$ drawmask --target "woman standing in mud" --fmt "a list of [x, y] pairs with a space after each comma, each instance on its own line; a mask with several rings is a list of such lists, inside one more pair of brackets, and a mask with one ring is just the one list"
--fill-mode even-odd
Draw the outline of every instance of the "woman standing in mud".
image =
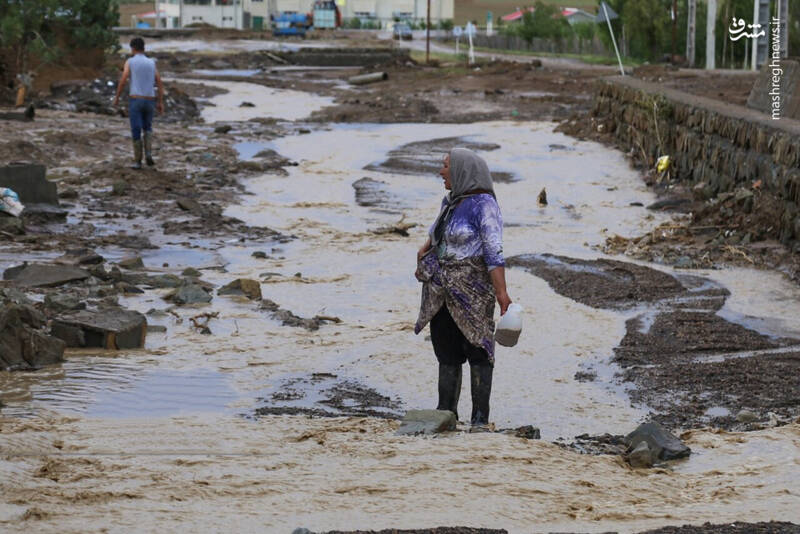
[[433, 347], [439, 364], [438, 390], [439, 394], [438, 409], [451, 411], [456, 414], [461, 387], [462, 365], [467, 360], [470, 364], [472, 407], [471, 425], [487, 425], [494, 359], [494, 323], [493, 319], [495, 298], [503, 315], [512, 301], [507, 295], [502, 248], [502, 218], [493, 189], [493, 182], [486, 162], [471, 150], [456, 147], [445, 157], [440, 174], [449, 193], [443, 199], [441, 211], [430, 230], [428, 239], [418, 252], [417, 279], [423, 283], [421, 308], [415, 328], [417, 335], [429, 322]]

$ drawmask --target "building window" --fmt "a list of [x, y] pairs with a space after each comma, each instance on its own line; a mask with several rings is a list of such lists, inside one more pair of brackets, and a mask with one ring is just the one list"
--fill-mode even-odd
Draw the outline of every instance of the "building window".
[[211, 5], [212, 1], [213, 0], [184, 0], [184, 4], [189, 5]]

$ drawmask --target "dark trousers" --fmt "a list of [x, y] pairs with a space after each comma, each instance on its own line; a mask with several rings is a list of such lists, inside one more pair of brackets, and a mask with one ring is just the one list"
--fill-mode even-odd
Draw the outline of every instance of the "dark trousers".
[[467, 361], [472, 365], [490, 365], [488, 354], [485, 349], [471, 344], [466, 338], [458, 327], [448, 310], [444, 304], [430, 322], [431, 339], [436, 357], [440, 364], [449, 365], [461, 365]]

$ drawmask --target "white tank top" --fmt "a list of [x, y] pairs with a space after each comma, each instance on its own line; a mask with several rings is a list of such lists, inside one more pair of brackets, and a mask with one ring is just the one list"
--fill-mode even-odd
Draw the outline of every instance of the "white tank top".
[[128, 64], [130, 72], [130, 95], [142, 97], [155, 97], [155, 75], [156, 69], [154, 60], [145, 56], [143, 53], [138, 53], [128, 60]]

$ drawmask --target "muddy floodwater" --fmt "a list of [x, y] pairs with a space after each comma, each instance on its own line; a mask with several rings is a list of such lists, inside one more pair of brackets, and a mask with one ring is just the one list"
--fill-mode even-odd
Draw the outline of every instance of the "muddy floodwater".
[[[626, 332], [626, 321], [644, 311], [593, 308], [556, 293], [546, 281], [523, 269], [507, 269], [509, 295], [524, 308], [524, 331], [516, 348], [497, 347], [491, 418], [497, 428], [540, 427], [542, 440], [524, 440], [509, 434], [457, 432], [438, 437], [396, 437], [397, 419], [406, 409], [435, 407], [437, 370], [427, 331], [413, 335], [421, 288], [414, 277], [415, 254], [437, 212], [444, 192], [438, 175], [384, 165], [393, 150], [422, 141], [435, 148], [452, 142], [485, 144], [482, 154], [492, 170], [510, 178], [495, 185], [503, 216], [505, 256], [546, 253], [584, 260], [602, 257], [596, 246], [612, 235], [640, 235], [669, 218], [643, 208], [656, 199], [618, 151], [553, 132], [554, 123], [488, 122], [468, 124], [316, 125], [307, 132], [262, 142], [243, 138], [237, 146], [243, 161], [268, 148], [295, 162], [284, 175], [264, 174], [242, 180], [248, 194], [224, 213], [256, 226], [267, 226], [294, 238], [284, 243], [203, 242], [143, 251], [146, 267], [171, 272], [190, 266], [203, 272], [203, 279], [219, 287], [238, 277], [260, 280], [264, 297], [300, 318], [319, 318], [318, 328], [285, 325], [252, 300], [217, 295], [208, 306], [167, 311], [162, 290], [119, 299], [124, 306], [148, 314], [148, 324], [167, 327], [148, 335], [145, 349], [115, 352], [71, 350], [64, 364], [34, 372], [0, 373], [3, 408], [0, 432], [0, 531], [266, 531], [415, 528], [454, 524], [522, 531], [634, 532], [668, 524], [771, 520], [800, 521], [800, 424], [746, 433], [693, 430], [681, 436], [694, 452], [688, 459], [657, 469], [634, 471], [618, 457], [581, 455], [554, 442], [581, 434], [626, 434], [647, 417], [650, 407], [633, 403], [610, 358]], [[777, 274], [739, 269], [693, 272], [725, 287], [732, 293], [719, 313], [728, 320], [769, 335], [800, 337], [800, 292]], [[330, 99], [239, 82], [205, 82], [228, 90], [202, 111], [206, 123], [268, 117], [296, 121], [331, 103]], [[191, 327], [191, 316], [218, 311], [207, 323], [210, 335]], [[373, 202], [360, 201], [356, 192], [369, 183]], [[458, 411], [469, 413], [469, 393], [466, 384]], [[579, 382], [575, 374], [590, 369], [598, 378]], [[402, 223], [409, 235], [385, 230]], [[19, 259], [0, 257], [4, 269]], [[549, 204], [535, 202], [545, 188]]]

